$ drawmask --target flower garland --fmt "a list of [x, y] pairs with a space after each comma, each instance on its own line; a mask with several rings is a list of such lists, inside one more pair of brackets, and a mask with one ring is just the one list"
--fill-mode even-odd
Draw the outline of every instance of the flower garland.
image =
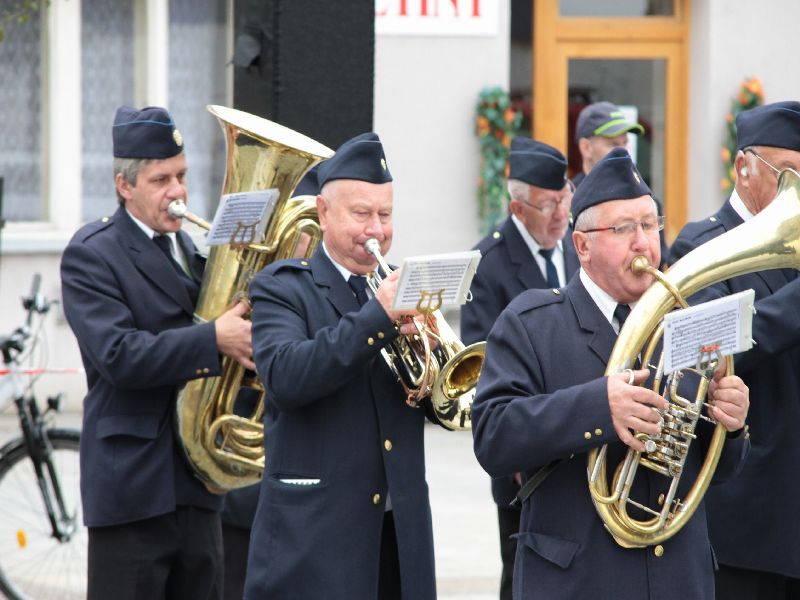
[[500, 87], [482, 88], [477, 105], [476, 134], [479, 139], [481, 156], [478, 183], [479, 216], [481, 220], [481, 233], [487, 233], [506, 216], [507, 194], [505, 182], [507, 175], [507, 161], [511, 140], [518, 131], [522, 120], [522, 113], [513, 108], [508, 94]]
[[764, 98], [763, 86], [757, 77], [750, 77], [743, 82], [738, 93], [732, 101], [730, 110], [726, 116], [726, 139], [721, 151], [721, 157], [724, 169], [724, 174], [720, 182], [720, 186], [727, 196], [734, 189], [735, 177], [734, 162], [737, 150], [737, 139], [735, 121], [739, 113], [763, 104]]

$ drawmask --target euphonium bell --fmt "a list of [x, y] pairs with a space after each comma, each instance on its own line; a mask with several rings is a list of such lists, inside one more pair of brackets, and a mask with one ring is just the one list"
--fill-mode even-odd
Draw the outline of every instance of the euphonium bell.
[[[667, 396], [671, 405], [662, 415], [664, 423], [660, 434], [652, 438], [640, 433], [636, 436], [645, 443], [645, 453], [628, 450], [625, 460], [617, 469], [612, 493], [607, 482], [606, 467], [607, 446], [591, 450], [588, 455], [588, 475], [590, 491], [595, 508], [614, 539], [623, 547], [640, 547], [662, 543], [674, 535], [686, 524], [700, 504], [714, 474], [726, 436], [721, 424], [716, 425], [702, 466], [690, 490], [681, 500], [675, 496], [684, 460], [694, 436], [694, 428], [701, 421], [710, 419], [702, 414], [708, 380], [716, 365], [714, 357], [703, 361], [703, 374], [694, 401], [679, 397], [675, 380], [668, 385]], [[686, 306], [685, 299], [703, 288], [736, 276], [765, 269], [800, 268], [800, 174], [786, 169], [780, 176], [778, 194], [768, 207], [746, 223], [702, 245], [686, 255], [663, 274], [637, 258], [632, 266], [635, 271], [652, 274], [657, 280], [642, 296], [626, 321], [607, 364], [606, 376], [632, 368], [641, 352], [643, 365], [648, 365], [663, 332], [663, 316], [677, 305]], [[664, 502], [661, 508], [651, 508], [633, 501], [628, 495], [638, 466], [645, 467], [665, 476]], [[636, 520], [627, 513], [630, 504], [650, 515], [647, 520]], [[661, 385], [661, 361], [658, 363], [653, 390], [659, 393]], [[732, 374], [733, 361], [728, 357], [728, 373]]]
[[[471, 409], [485, 353], [485, 342], [478, 342], [466, 347], [454, 333], [438, 309], [424, 315], [424, 320], [421, 325], [417, 323], [418, 333], [398, 337], [389, 346], [382, 349], [381, 353], [390, 369], [397, 377], [407, 395], [407, 404], [417, 406], [419, 401], [429, 396], [434, 413], [438, 421], [448, 430], [471, 430]], [[392, 270], [381, 255], [379, 242], [373, 238], [364, 243], [365, 249], [376, 257], [386, 277]], [[376, 294], [382, 278], [376, 269], [367, 279], [372, 293]], [[429, 336], [436, 340], [436, 347], [432, 349]]]
[[[251, 114], [221, 106], [208, 106], [208, 110], [218, 119], [225, 135], [227, 150], [227, 164], [222, 194], [233, 194], [276, 189], [278, 196], [265, 225], [265, 233], [254, 239], [237, 239], [228, 244], [213, 246], [210, 251], [194, 316], [195, 322], [202, 323], [214, 320], [239, 300], [247, 301], [247, 291], [251, 278], [269, 263], [301, 253], [307, 257], [314, 251], [321, 238], [314, 196], [289, 197], [303, 175], [318, 162], [333, 155], [332, 150], [290, 129]], [[211, 492], [222, 493], [257, 482], [262, 476], [265, 463], [263, 434], [264, 389], [256, 373], [248, 372], [236, 361], [223, 356], [221, 376], [191, 380], [179, 393], [176, 405], [176, 425], [184, 452], [196, 474]], [[172, 215], [188, 219], [207, 229], [209, 224], [191, 214], [179, 200], [170, 207]], [[251, 402], [255, 406], [247, 418], [233, 413], [237, 399]]]

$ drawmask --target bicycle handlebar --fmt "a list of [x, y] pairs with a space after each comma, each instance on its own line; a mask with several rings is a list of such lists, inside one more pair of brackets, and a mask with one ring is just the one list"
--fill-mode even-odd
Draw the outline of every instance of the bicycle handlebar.
[[36, 272], [33, 276], [30, 295], [22, 298], [22, 306], [27, 312], [25, 324], [19, 327], [10, 335], [6, 337], [0, 337], [0, 353], [2, 353], [4, 362], [8, 364], [13, 361], [12, 350], [18, 354], [22, 352], [24, 348], [24, 343], [30, 336], [30, 329], [34, 313], [41, 314], [47, 313], [52, 305], [56, 301], [49, 301], [39, 294], [41, 283], [41, 274]]

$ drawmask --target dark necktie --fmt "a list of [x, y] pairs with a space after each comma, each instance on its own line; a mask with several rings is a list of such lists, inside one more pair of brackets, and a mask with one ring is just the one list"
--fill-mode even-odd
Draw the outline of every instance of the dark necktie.
[[362, 306], [367, 303], [368, 299], [366, 291], [366, 276], [351, 275], [348, 280], [348, 284], [352, 290], [360, 306]]
[[618, 322], [619, 330], [621, 331], [624, 324], [631, 311], [630, 307], [626, 304], [618, 304], [615, 309], [613, 315]]
[[556, 267], [552, 259], [555, 248], [545, 249], [543, 248], [539, 250], [539, 254], [544, 257], [546, 266], [546, 278], [547, 286], [551, 288], [559, 288], [560, 284]]
[[154, 242], [158, 247], [167, 257], [173, 267], [179, 274], [186, 275], [185, 271], [175, 259], [171, 251], [171, 243], [168, 237], [169, 236], [156, 234], [153, 238]]
[[187, 290], [193, 302], [196, 303], [199, 292], [199, 287], [193, 277], [189, 276], [180, 264], [176, 260], [173, 256], [171, 250], [171, 243], [169, 239], [166, 235], [161, 235], [157, 234], [153, 237], [153, 241], [160, 250], [164, 253], [171, 264], [178, 274]]

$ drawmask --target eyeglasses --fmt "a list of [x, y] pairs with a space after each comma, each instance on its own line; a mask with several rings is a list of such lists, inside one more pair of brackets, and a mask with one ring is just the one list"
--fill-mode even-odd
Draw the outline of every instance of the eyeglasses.
[[559, 206], [564, 202], [566, 207], [569, 207], [571, 203], [571, 196], [569, 197], [564, 197], [558, 200], [552, 200], [547, 202], [540, 206], [532, 204], [526, 200], [523, 200], [524, 204], [541, 212], [543, 216], [551, 216]]
[[746, 148], [744, 151], [752, 154], [758, 159], [771, 169], [775, 174], [777, 179], [780, 175], [781, 171], [768, 162], [751, 148]]
[[664, 227], [665, 216], [657, 216], [637, 221], [624, 222], [613, 226], [601, 228], [590, 229], [581, 231], [584, 233], [607, 231], [612, 231], [615, 235], [627, 237], [632, 237], [636, 232], [639, 226], [645, 234], [661, 231]]

